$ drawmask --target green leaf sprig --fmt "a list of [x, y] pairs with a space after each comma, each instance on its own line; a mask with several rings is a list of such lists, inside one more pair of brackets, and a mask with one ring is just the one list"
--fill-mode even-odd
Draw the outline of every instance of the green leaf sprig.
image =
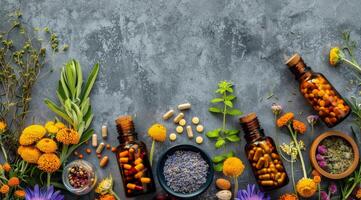
[[[233, 106], [233, 101], [237, 98], [234, 94], [233, 86], [230, 82], [224, 81], [218, 82], [218, 89], [214, 92], [219, 95], [219, 96], [209, 101], [213, 104], [219, 104], [222, 106], [220, 107], [213, 106], [209, 108], [210, 112], [218, 114], [222, 114], [222, 127], [207, 132], [207, 137], [211, 139], [216, 140], [215, 147], [217, 149], [224, 147], [229, 142], [236, 142], [240, 141], [240, 137], [238, 135], [240, 130], [228, 129], [227, 130], [226, 123], [227, 116], [237, 116], [242, 114], [242, 112]], [[234, 156], [234, 154], [231, 150], [231, 152], [221, 154], [213, 157], [213, 161], [216, 165], [215, 166], [215, 171], [222, 171], [223, 167], [223, 162], [226, 158]]]

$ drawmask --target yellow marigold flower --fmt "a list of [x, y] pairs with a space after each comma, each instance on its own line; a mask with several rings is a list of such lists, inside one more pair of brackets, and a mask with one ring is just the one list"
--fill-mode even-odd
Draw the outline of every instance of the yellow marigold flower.
[[50, 133], [53, 134], [57, 133], [59, 130], [60, 129], [56, 126], [54, 121], [48, 121], [45, 125], [46, 130]]
[[36, 142], [45, 136], [46, 132], [46, 130], [43, 126], [39, 125], [30, 125], [24, 129], [19, 139], [19, 143], [22, 145], [30, 145]]
[[57, 171], [60, 168], [61, 164], [59, 157], [53, 153], [46, 153], [42, 155], [41, 155], [38, 161], [38, 168], [43, 171], [48, 173], [52, 173]]
[[361, 188], [359, 188], [356, 193], [356, 197], [359, 199], [361, 199]]
[[113, 195], [109, 194], [105, 194], [107, 195], [102, 195], [100, 198], [100, 200], [116, 200], [116, 199]]
[[24, 198], [26, 194], [24, 190], [16, 190], [14, 194], [15, 196], [20, 198]]
[[18, 149], [18, 153], [24, 161], [25, 161], [32, 164], [36, 164], [41, 155], [41, 152], [37, 148], [30, 146], [20, 146]]
[[294, 130], [301, 134], [305, 133], [307, 129], [307, 126], [302, 122], [297, 120], [293, 120], [293, 123], [292, 123]]
[[161, 124], [154, 124], [149, 128], [148, 133], [148, 135], [154, 140], [160, 142], [164, 142], [166, 139], [166, 131], [167, 131], [165, 127]]
[[7, 126], [6, 122], [2, 121], [0, 121], [0, 134], [5, 132], [5, 131], [7, 127]]
[[294, 117], [294, 114], [292, 112], [288, 112], [290, 113], [287, 113], [282, 116], [278, 119], [276, 123], [278, 127], [282, 127], [287, 125]]
[[5, 194], [7, 194], [8, 193], [10, 189], [8, 185], [4, 184], [6, 185], [2, 185], [0, 189], [0, 193]]
[[17, 186], [21, 183], [20, 182], [19, 178], [15, 177], [13, 177], [8, 180], [8, 185], [11, 187]]
[[278, 200], [298, 200], [298, 198], [295, 194], [287, 193], [285, 194], [284, 194], [278, 198], [280, 199]]
[[56, 137], [57, 141], [58, 141], [64, 144], [78, 144], [80, 139], [79, 133], [74, 130], [69, 128], [64, 128], [57, 132]]
[[10, 164], [6, 162], [3, 166], [4, 171], [9, 172], [10, 172], [11, 168], [11, 165]]
[[317, 189], [317, 184], [311, 179], [307, 178], [303, 178], [299, 180], [296, 185], [296, 189], [299, 195], [304, 198], [308, 198], [312, 197], [315, 193]]
[[329, 55], [329, 60], [330, 64], [334, 66], [338, 64], [341, 60], [342, 59], [341, 54], [342, 53], [339, 47], [333, 47], [335, 48], [331, 48]]
[[67, 127], [61, 122], [56, 122], [55, 125], [59, 130]]
[[57, 150], [58, 146], [57, 148], [57, 143], [52, 139], [48, 138], [44, 138], [40, 140], [36, 145], [37, 148], [41, 151], [45, 153], [53, 153]]
[[243, 163], [239, 158], [235, 157], [230, 157], [225, 160], [223, 164], [223, 174], [226, 176], [232, 177], [236, 177], [240, 176], [243, 172], [245, 167]]

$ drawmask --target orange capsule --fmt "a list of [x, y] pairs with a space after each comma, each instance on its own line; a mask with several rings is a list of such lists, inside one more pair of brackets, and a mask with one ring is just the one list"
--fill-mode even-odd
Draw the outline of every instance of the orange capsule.
[[137, 165], [134, 167], [137, 171], [140, 171], [144, 169], [144, 165], [141, 163]]
[[125, 169], [131, 169], [132, 167], [132, 166], [128, 164], [124, 164], [123, 167]]
[[143, 183], [147, 183], [146, 184], [151, 182], [151, 179], [146, 177], [142, 177], [144, 178], [141, 178], [141, 182]]
[[145, 172], [141, 171], [137, 173], [133, 176], [138, 179], [142, 177], [144, 174], [144, 173]]
[[124, 151], [119, 153], [119, 157], [123, 158], [121, 157], [127, 157], [129, 155], [129, 151], [125, 150], [127, 151]]
[[135, 165], [137, 165], [143, 162], [144, 161], [140, 158], [137, 158], [134, 162]]
[[119, 161], [121, 163], [128, 163], [129, 159], [130, 158], [120, 158]]

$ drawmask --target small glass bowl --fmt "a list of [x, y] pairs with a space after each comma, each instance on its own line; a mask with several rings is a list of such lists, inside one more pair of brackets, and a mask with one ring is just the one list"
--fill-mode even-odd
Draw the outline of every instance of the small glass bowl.
[[[62, 174], [62, 178], [64, 185], [67, 189], [69, 191], [77, 195], [83, 195], [88, 193], [94, 188], [97, 181], [97, 177], [94, 166], [90, 163], [88, 161], [82, 160], [76, 160], [65, 166], [65, 167]], [[70, 169], [75, 166], [82, 167], [87, 171], [89, 172], [88, 181], [89, 179], [88, 184], [87, 183], [84, 187], [76, 188], [71, 185], [69, 181], [70, 181], [68, 177], [70, 172]]]

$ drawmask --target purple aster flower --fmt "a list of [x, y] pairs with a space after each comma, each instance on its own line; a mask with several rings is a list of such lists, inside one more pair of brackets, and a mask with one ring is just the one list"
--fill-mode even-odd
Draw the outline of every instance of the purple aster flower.
[[316, 156], [316, 160], [319, 161], [324, 161], [324, 157], [322, 155], [318, 154]]
[[276, 115], [279, 115], [282, 111], [282, 106], [280, 104], [274, 103], [273, 103], [271, 107], [272, 112]]
[[322, 155], [326, 154], [327, 153], [327, 149], [326, 146], [322, 145], [319, 145], [317, 148], [318, 153]]
[[327, 165], [326, 161], [319, 161], [318, 163], [320, 167], [324, 169], [325, 167], [326, 169]]
[[330, 198], [327, 193], [328, 192], [322, 191], [321, 190], [320, 197], [321, 195], [321, 200], [330, 200]]
[[64, 200], [64, 196], [60, 194], [60, 191], [55, 191], [54, 193], [54, 187], [52, 186], [49, 187], [39, 188], [39, 185], [35, 185], [34, 189], [33, 190], [28, 188], [26, 189], [26, 193], [25, 200]]
[[317, 115], [309, 115], [307, 118], [307, 122], [312, 126], [316, 124], [318, 122], [319, 118], [319, 116]]
[[337, 185], [336, 184], [332, 182], [332, 184], [331, 182], [328, 188], [328, 189], [330, 193], [331, 194], [335, 194], [337, 191]]
[[249, 183], [247, 186], [247, 190], [239, 190], [238, 192], [237, 199], [240, 200], [271, 200], [269, 196], [262, 192], [257, 190], [255, 184], [250, 185]]

